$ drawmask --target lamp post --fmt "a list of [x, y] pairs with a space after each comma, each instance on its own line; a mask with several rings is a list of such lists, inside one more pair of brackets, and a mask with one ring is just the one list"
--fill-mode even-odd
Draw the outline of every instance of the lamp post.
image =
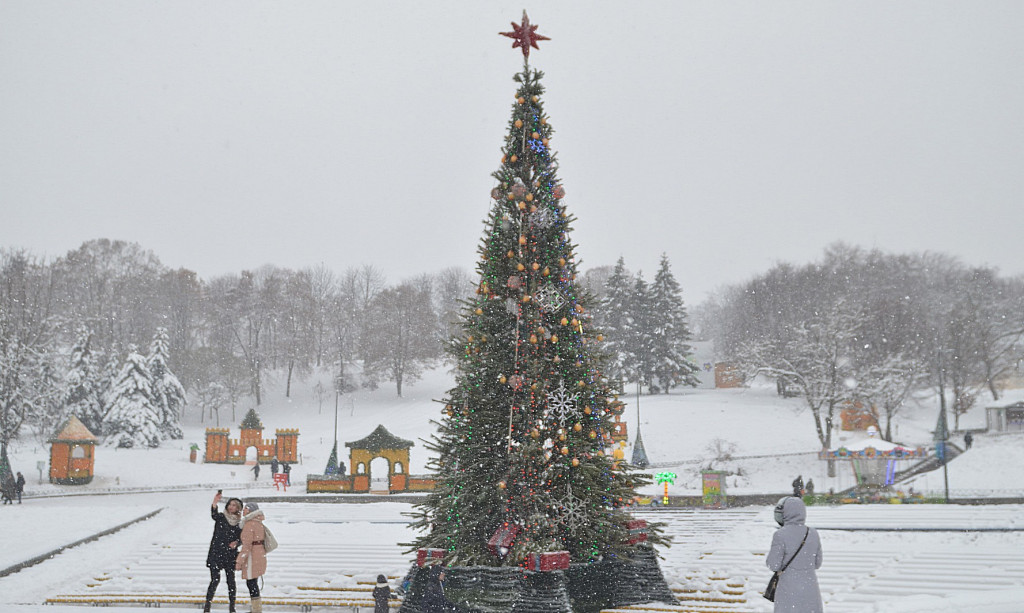
[[949, 438], [945, 403], [942, 403], [933, 438], [936, 450], [936, 454], [943, 468], [945, 503], [949, 504], [948, 466], [947, 465], [947, 442]]

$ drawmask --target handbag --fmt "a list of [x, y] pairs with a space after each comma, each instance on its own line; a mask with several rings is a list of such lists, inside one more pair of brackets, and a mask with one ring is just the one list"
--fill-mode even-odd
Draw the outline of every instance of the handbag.
[[278, 541], [268, 527], [264, 525], [265, 534], [264, 539], [264, 550], [267, 554], [271, 552], [278, 548]]
[[763, 597], [771, 602], [774, 602], [778, 581], [781, 574], [795, 558], [799, 553], [803, 546], [809, 534], [809, 528], [806, 529], [805, 535], [800, 545], [792, 557], [777, 571], [773, 575], [769, 581], [763, 594]]

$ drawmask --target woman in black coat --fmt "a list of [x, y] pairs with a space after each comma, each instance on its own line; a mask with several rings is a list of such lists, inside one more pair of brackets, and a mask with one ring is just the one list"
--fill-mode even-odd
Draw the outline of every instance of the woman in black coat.
[[393, 598], [389, 584], [385, 575], [381, 574], [377, 576], [377, 581], [372, 593], [375, 602], [374, 613], [388, 613], [389, 609], [388, 599]]
[[420, 604], [421, 610], [427, 613], [444, 613], [451, 610], [450, 604], [448, 602], [444, 592], [444, 587], [445, 573], [442, 567], [436, 565], [429, 567], [428, 576]]
[[221, 570], [224, 570], [228, 591], [230, 612], [235, 613], [236, 588], [235, 573], [236, 556], [241, 534], [240, 524], [242, 507], [242, 501], [236, 498], [230, 498], [225, 506], [224, 513], [218, 512], [218, 504], [223, 494], [218, 490], [211, 506], [211, 517], [215, 523], [206, 564], [210, 571], [211, 580], [207, 591], [204, 609], [205, 613], [210, 611], [213, 597], [219, 584]]

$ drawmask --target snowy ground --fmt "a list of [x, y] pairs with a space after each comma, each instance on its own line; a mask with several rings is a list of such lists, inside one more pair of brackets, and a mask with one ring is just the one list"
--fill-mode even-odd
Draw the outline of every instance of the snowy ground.
[[[210, 530], [206, 508], [216, 488], [245, 498], [275, 493], [265, 470], [256, 484], [246, 468], [188, 462], [188, 443], [203, 445], [203, 425], [191, 408], [183, 439], [154, 450], [97, 449], [96, 479], [87, 486], [69, 487], [40, 483], [37, 462], [48, 463], [47, 448], [27, 440], [11, 448], [12, 464], [28, 478], [26, 504], [0, 508], [5, 530], [0, 569], [163, 507], [157, 516], [0, 580], [0, 610], [30, 613], [49, 596], [89, 589], [90, 582], [131, 590], [165, 587], [199, 593], [207, 580], [203, 563]], [[962, 611], [967, 603], [978, 611], [1021, 611], [1023, 601], [1022, 532], [987, 532], [983, 529], [1024, 529], [1024, 510], [1019, 506], [954, 507], [884, 505], [811, 509], [809, 524], [832, 528], [927, 527], [949, 530], [941, 532], [824, 531], [826, 560], [821, 579], [831, 611]], [[698, 494], [700, 468], [710, 465], [737, 473], [727, 478], [729, 493], [786, 493], [795, 474], [814, 479], [817, 491], [840, 490], [854, 484], [848, 466], [830, 480], [815, 453], [818, 446], [811, 419], [798, 400], [778, 398], [772, 389], [698, 390], [640, 398], [643, 436], [649, 458], [659, 470], [671, 470], [679, 475], [670, 494]], [[396, 544], [410, 539], [402, 514], [408, 506], [395, 503], [349, 505], [273, 503], [270, 515], [281, 545], [278, 571], [267, 576], [270, 589], [286, 593], [303, 582], [340, 586], [383, 571], [401, 575], [409, 561]], [[770, 540], [772, 522], [764, 509], [669, 514], [678, 545], [664, 553], [664, 572], [677, 585], [710, 590], [717, 574], [743, 578], [750, 611], [766, 610], [755, 595], [767, 578], [762, 555]], [[436, 403], [451, 380], [444, 371], [433, 371], [398, 399], [391, 386], [342, 397], [337, 415], [343, 460], [348, 461], [343, 442], [365, 437], [380, 423], [398, 436], [417, 442], [411, 451], [411, 472], [424, 473], [427, 456], [422, 442], [442, 407]], [[333, 397], [320, 406], [310, 391], [315, 381], [294, 384], [291, 401], [272, 388], [259, 412], [268, 436], [277, 428], [299, 428], [302, 462], [294, 468], [292, 494], [301, 494], [306, 473], [322, 473], [333, 442], [335, 412]], [[1024, 434], [976, 435], [974, 447], [948, 466], [952, 496], [1024, 496]], [[898, 419], [898, 440], [909, 446], [928, 445], [938, 409], [933, 402], [912, 403]], [[942, 473], [919, 476], [912, 485], [919, 491], [942, 491]], [[223, 409], [220, 422], [235, 435], [248, 404], [230, 417], [230, 409]], [[631, 440], [635, 440], [637, 421], [635, 397], [629, 396], [626, 414]], [[733, 460], [717, 462], [711, 449], [715, 440], [733, 448]], [[962, 428], [984, 425], [980, 406], [961, 420]], [[326, 556], [309, 566], [309, 553]]]
[[[1024, 581], [1024, 531], [992, 531], [1024, 528], [1024, 506], [862, 505], [810, 508], [809, 523], [820, 527], [826, 562], [818, 575], [829, 612], [950, 610], [969, 595], [974, 606], [985, 611], [1019, 611]], [[104, 518], [111, 526], [140, 511], [164, 509], [155, 517], [93, 542], [69, 550], [41, 564], [0, 579], [0, 610], [27, 613], [50, 597], [61, 595], [132, 594], [201, 594], [208, 577], [203, 565], [211, 529], [208, 492], [170, 493], [40, 500], [5, 510], [7, 522], [35, 535], [39, 549], [51, 550], [77, 536], [74, 518]], [[361, 504], [293, 503], [262, 504], [281, 546], [271, 556], [263, 597], [302, 596], [302, 587], [349, 587], [382, 573], [399, 578], [408, 568], [412, 558], [399, 544], [414, 537], [406, 523], [407, 504], [390, 502]], [[671, 586], [705, 596], [721, 596], [728, 583], [738, 595], [737, 603], [719, 605], [718, 611], [770, 611], [758, 594], [769, 575], [763, 562], [774, 526], [769, 509], [752, 507], [730, 510], [659, 510], [639, 512], [641, 517], [666, 523], [674, 546], [662, 551], [662, 568]], [[1019, 608], [997, 608], [1004, 600]]]

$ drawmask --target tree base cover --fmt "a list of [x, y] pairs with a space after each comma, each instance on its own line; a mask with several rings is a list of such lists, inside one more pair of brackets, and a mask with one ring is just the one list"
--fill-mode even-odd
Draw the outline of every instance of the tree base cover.
[[[595, 613], [604, 609], [651, 602], [677, 603], [665, 580], [652, 547], [638, 547], [631, 560], [607, 560], [590, 564], [572, 564], [567, 571], [531, 572], [518, 567], [460, 566], [446, 567], [445, 595], [457, 613]], [[430, 567], [413, 565], [406, 578], [410, 583], [399, 613], [433, 613], [420, 605]]]

